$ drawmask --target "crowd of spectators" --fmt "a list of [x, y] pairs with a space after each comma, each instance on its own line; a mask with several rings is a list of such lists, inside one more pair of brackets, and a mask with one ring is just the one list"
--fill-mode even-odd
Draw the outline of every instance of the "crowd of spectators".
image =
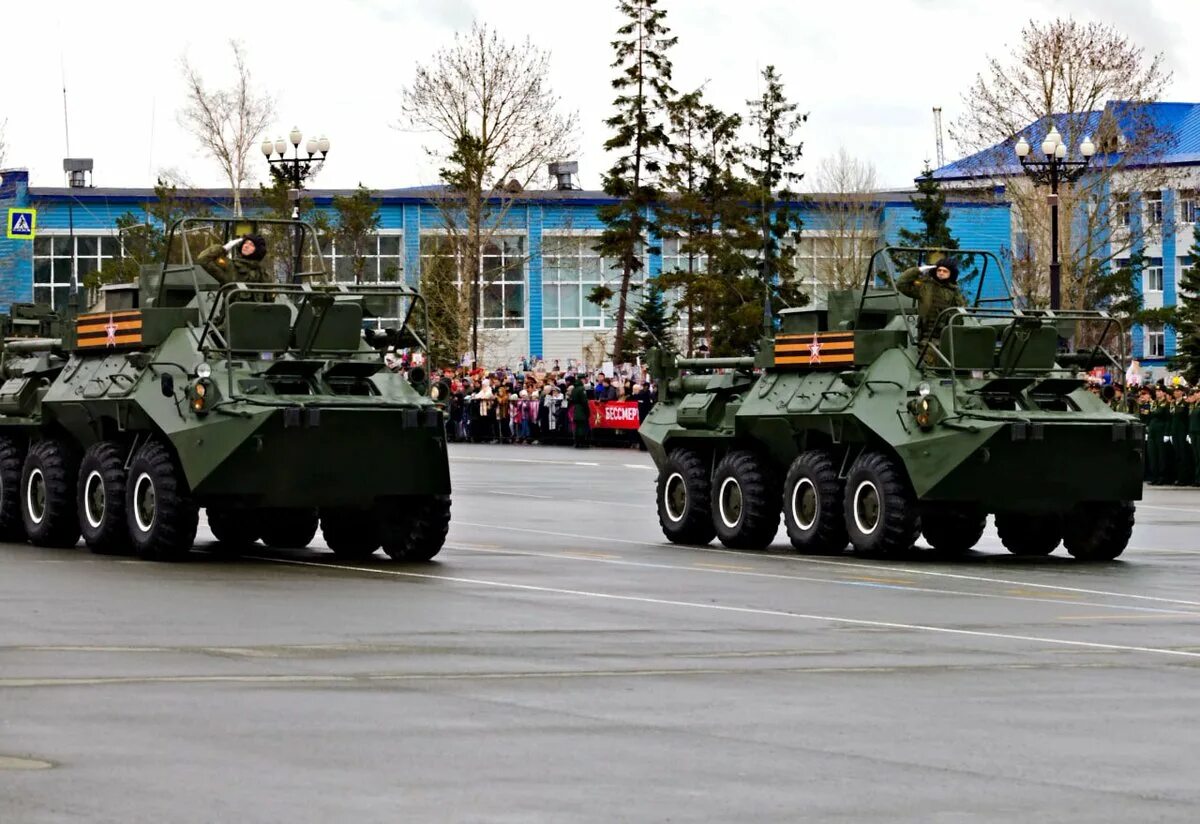
[[[564, 368], [558, 360], [547, 361], [524, 358], [514, 367], [504, 366], [490, 370], [477, 366], [430, 369], [429, 380], [447, 409], [447, 435], [450, 440], [480, 443], [557, 444], [577, 443], [575, 419], [580, 397], [573, 392], [581, 384], [588, 401], [638, 403], [639, 421], [648, 413], [656, 397], [656, 386], [643, 366], [628, 364], [619, 367], [589, 368], [570, 360]], [[640, 446], [636, 431], [588, 427], [588, 442], [616, 446]], [[389, 368], [405, 371], [411, 366], [399, 357], [388, 363]]]

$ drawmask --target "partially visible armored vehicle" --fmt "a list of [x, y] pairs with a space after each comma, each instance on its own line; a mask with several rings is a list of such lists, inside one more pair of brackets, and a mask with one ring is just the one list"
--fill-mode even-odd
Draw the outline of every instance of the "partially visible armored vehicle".
[[[1142, 487], [1144, 432], [1136, 418], [1113, 411], [1086, 389], [1080, 371], [1100, 364], [1120, 368], [1104, 345], [1122, 330], [1106, 312], [1019, 309], [997, 260], [987, 252], [891, 248], [873, 255], [862, 290], [831, 291], [824, 302], [783, 312], [778, 333], [764, 341], [755, 357], [680, 359], [653, 351], [650, 367], [659, 380], [660, 399], [639, 430], [658, 468], [657, 505], [662, 531], [672, 542], [702, 544], [715, 537], [732, 548], [764, 548], [775, 538], [781, 517], [793, 547], [803, 553], [841, 553], [847, 545], [872, 554], [905, 553], [920, 537], [942, 554], [973, 548], [983, 534], [987, 516], [993, 513], [1001, 542], [1011, 553], [1047, 555], [1061, 543], [1080, 560], [1111, 560], [1121, 554], [1130, 539]], [[946, 253], [981, 266], [970, 307], [946, 309], [937, 319], [933, 336], [922, 341], [913, 300], [898, 293], [894, 255], [924, 260]], [[1088, 343], [1071, 352], [1071, 339]]]
[[[27, 539], [37, 545], [70, 546], [82, 538], [97, 553], [136, 552], [149, 559], [179, 559], [192, 548], [201, 508], [223, 549], [243, 552], [259, 539], [271, 547], [307, 547], [320, 527], [326, 544], [341, 558], [362, 560], [381, 548], [396, 560], [427, 560], [439, 552], [448, 530], [451, 491], [442, 414], [405, 378], [383, 368], [381, 347], [424, 347], [424, 304], [419, 293], [398, 284], [349, 286], [331, 282], [311, 226], [298, 221], [188, 219], [169, 229], [165, 264], [143, 268], [139, 284], [105, 289], [106, 307], [67, 320], [61, 336], [50, 336], [57, 318], [16, 306], [5, 333], [0, 392], [0, 535], [7, 540]], [[197, 250], [250, 233], [271, 238], [266, 282], [219, 282], [195, 260]]]

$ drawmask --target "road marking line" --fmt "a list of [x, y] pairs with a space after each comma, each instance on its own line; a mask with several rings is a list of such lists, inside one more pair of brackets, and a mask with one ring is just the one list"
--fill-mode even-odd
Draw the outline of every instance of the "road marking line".
[[984, 631], [942, 626], [862, 619], [779, 610], [639, 596], [471, 578], [336, 564], [252, 556], [250, 559], [285, 565], [321, 568], [374, 575], [450, 582], [473, 586], [613, 601], [685, 608], [735, 614], [785, 618], [842, 625], [987, 639], [1016, 641], [1057, 646], [1118, 652], [1125, 652], [1200, 660], [1200, 653], [1168, 648], [1139, 646]]
[[[1200, 601], [1196, 601], [1047, 584], [983, 576], [978, 576], [913, 568], [906, 568], [852, 561], [839, 561], [834, 559], [795, 555], [788, 556], [761, 554], [753, 557], [772, 561], [891, 572], [903, 574], [971, 581], [1091, 595], [1096, 595], [1196, 607], [1200, 607]], [[602, 541], [662, 549], [672, 547], [665, 542], [656, 543], [603, 536], [587, 536], [578, 534], [501, 525], [466, 522], [457, 520], [453, 523], [460, 526], [474, 526], [590, 541]], [[745, 557], [746, 552], [717, 549], [712, 547], [686, 546], [687, 550], [709, 553]]]
[[754, 571], [754, 567], [741, 566], [728, 564], [712, 563], [697, 562], [691, 565], [694, 567], [726, 571]]
[[586, 551], [572, 551], [563, 553], [569, 557], [573, 557], [589, 559], [598, 559], [602, 560], [611, 559], [619, 559], [620, 555], [615, 555], [603, 553]]
[[708, 566], [671, 564], [623, 560], [588, 557], [578, 557], [563, 553], [550, 553], [513, 549], [482, 550], [455, 543], [448, 543], [445, 547], [457, 550], [554, 559], [596, 561], [615, 565], [675, 571], [701, 571], [723, 574], [845, 586], [903, 590], [910, 592], [1051, 604], [1057, 605], [1082, 606], [1109, 609], [1190, 616], [1200, 616], [1200, 612], [1193, 610], [1177, 610], [1155, 607], [1071, 600], [1076, 596], [1061, 596], [1053, 594], [1044, 597], [1015, 595], [922, 587], [910, 584], [900, 586], [855, 579], [855, 575], [848, 578], [825, 578], [758, 571], [743, 571], [716, 568], [714, 564]]
[[[1055, 620], [1072, 621], [1099, 620], [1133, 620], [1156, 619], [1177, 619], [1183, 615], [1187, 615], [1187, 613], [1164, 613], [1162, 614], [1128, 614], [1124, 615], [1118, 614], [1071, 616], [1058, 616]], [[1200, 614], [1193, 613], [1191, 616], [1200, 620]]]
[[623, 467], [628, 468], [635, 469], [652, 471], [656, 471], [655, 466], [647, 466], [643, 464], [622, 464]]

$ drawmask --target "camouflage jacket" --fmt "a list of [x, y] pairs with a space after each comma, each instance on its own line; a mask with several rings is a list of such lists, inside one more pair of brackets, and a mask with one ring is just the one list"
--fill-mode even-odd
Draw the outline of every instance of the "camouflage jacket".
[[196, 261], [221, 284], [236, 282], [249, 283], [269, 283], [274, 281], [271, 275], [265, 270], [261, 261], [248, 260], [227, 252], [221, 244], [216, 244], [205, 249], [197, 256]]
[[925, 278], [917, 266], [904, 271], [897, 282], [897, 288], [901, 294], [916, 299], [921, 337], [932, 337], [941, 330], [934, 327], [943, 311], [952, 307], [964, 307], [968, 304], [955, 283], [944, 284], [931, 277]]

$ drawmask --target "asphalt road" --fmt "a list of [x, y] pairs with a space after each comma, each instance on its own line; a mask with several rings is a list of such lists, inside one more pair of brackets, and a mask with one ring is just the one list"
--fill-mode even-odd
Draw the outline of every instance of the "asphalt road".
[[450, 546], [430, 565], [340, 565], [320, 549], [230, 562], [200, 553], [189, 563], [165, 565], [20, 545], [0, 545], [0, 823], [62, 822], [741, 821], [958, 821], [1195, 821], [1200, 776], [1200, 492], [1153, 489], [1140, 507], [1132, 546], [1119, 563], [1081, 566], [1060, 552], [1041, 560], [1009, 556], [990, 529], [977, 553], [961, 562], [800, 557], [789, 552], [783, 532], [767, 554], [665, 546], [655, 520], [652, 467], [642, 452], [457, 445], [452, 452], [455, 494]]

